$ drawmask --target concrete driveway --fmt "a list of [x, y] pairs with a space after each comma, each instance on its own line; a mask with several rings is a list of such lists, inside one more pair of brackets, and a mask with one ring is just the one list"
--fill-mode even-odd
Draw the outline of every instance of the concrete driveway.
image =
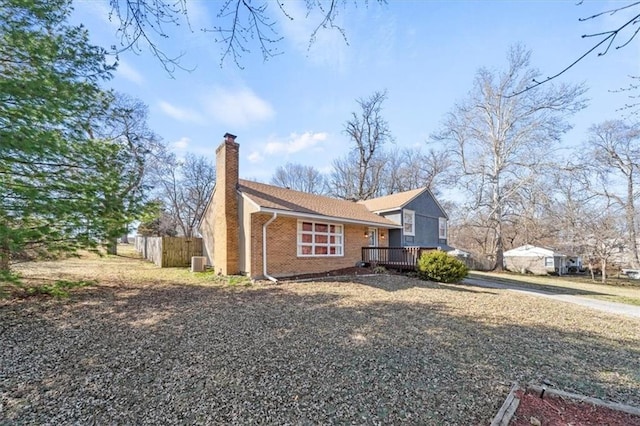
[[575, 304], [610, 313], [632, 317], [640, 318], [640, 306], [629, 305], [625, 304], [589, 298], [577, 295], [565, 294], [558, 294], [522, 286], [519, 286], [517, 282], [507, 283], [474, 277], [464, 279], [463, 284], [474, 286], [487, 288], [502, 289], [531, 295], [553, 299]]

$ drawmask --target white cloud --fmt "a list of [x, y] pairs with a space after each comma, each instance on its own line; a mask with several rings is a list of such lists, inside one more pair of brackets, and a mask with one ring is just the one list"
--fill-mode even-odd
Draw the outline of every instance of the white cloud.
[[179, 121], [186, 122], [202, 123], [203, 121], [202, 115], [198, 113], [198, 112], [188, 108], [181, 108], [173, 105], [165, 101], [160, 101], [158, 105], [163, 112], [169, 116]]
[[232, 126], [244, 126], [251, 123], [259, 121], [265, 121], [270, 119], [276, 114], [269, 103], [258, 96], [250, 89], [245, 87], [234, 90], [216, 87], [210, 96], [205, 100], [205, 110], [217, 120], [224, 124]]
[[252, 163], [258, 163], [263, 161], [265, 159], [264, 158], [258, 151], [254, 151], [246, 158]]
[[127, 62], [123, 60], [120, 60], [118, 66], [117, 70], [117, 74], [134, 83], [140, 85], [144, 83], [144, 79], [142, 75], [134, 68]]
[[306, 132], [301, 134], [291, 133], [286, 139], [279, 139], [271, 137], [261, 150], [254, 150], [247, 158], [250, 162], [254, 163], [263, 162], [266, 156], [288, 155], [297, 153], [306, 150], [321, 151], [322, 147], [318, 145], [327, 140], [328, 136], [327, 132]]
[[282, 154], [292, 154], [307, 149], [311, 148], [327, 139], [327, 133], [323, 132], [314, 133], [310, 132], [306, 132], [302, 134], [292, 133], [285, 141], [277, 140], [272, 140], [267, 143], [264, 148], [264, 153], [269, 155]]
[[193, 30], [197, 32], [202, 33], [201, 29], [205, 28], [210, 29], [214, 26], [211, 17], [212, 15], [208, 9], [211, 5], [209, 0], [190, 0], [186, 6], [189, 22], [191, 25]]
[[178, 140], [170, 144], [171, 148], [177, 150], [185, 150], [191, 142], [190, 138], [186, 137], [183, 137]]

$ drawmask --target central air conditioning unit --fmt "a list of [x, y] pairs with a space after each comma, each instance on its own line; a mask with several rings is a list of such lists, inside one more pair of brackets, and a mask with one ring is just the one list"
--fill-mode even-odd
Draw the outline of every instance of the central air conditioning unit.
[[191, 272], [203, 272], [205, 271], [206, 263], [206, 257], [202, 256], [193, 256], [191, 259]]

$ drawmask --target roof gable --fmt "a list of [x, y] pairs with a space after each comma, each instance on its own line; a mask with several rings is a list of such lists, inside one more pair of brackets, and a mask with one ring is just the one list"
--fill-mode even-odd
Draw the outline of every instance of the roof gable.
[[393, 194], [371, 199], [359, 201], [358, 203], [365, 205], [370, 211], [378, 212], [400, 209], [428, 189], [425, 187]]
[[397, 224], [368, 210], [364, 205], [350, 201], [297, 191], [284, 188], [241, 179], [239, 183], [239, 191], [262, 210], [277, 211], [294, 216], [311, 215], [322, 216], [330, 220], [339, 220], [351, 222], [361, 222], [366, 224], [397, 228]]

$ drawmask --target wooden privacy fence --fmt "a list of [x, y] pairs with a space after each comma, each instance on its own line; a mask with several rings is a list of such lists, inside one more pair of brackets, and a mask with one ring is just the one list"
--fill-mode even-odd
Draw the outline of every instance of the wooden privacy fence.
[[369, 264], [375, 265], [379, 265], [391, 268], [406, 270], [416, 270], [417, 259], [421, 256], [423, 252], [428, 251], [437, 250], [437, 247], [362, 247], [362, 261]]
[[192, 256], [203, 256], [203, 246], [201, 238], [173, 237], [143, 237], [137, 236], [135, 242], [135, 248], [144, 258], [153, 262], [160, 267], [175, 267], [190, 266]]

